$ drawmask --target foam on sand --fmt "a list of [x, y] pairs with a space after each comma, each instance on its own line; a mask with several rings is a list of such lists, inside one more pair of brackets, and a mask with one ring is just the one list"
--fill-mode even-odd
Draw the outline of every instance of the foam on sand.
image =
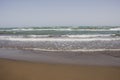
[[90, 52], [101, 51], [99, 52], [106, 51], [120, 51], [120, 49], [75, 49], [71, 50], [73, 49], [69, 50], [54, 50], [56, 49], [52, 50], [50, 49], [46, 49], [34, 48], [22, 48], [25, 50], [33, 50], [37, 51], [35, 50], [40, 51], [66, 51], [79, 52]]
[[73, 38], [75, 39], [65, 38], [36, 38], [38, 39], [34, 38], [0, 38], [1, 40], [5, 40], [16, 41], [109, 41], [116, 40], [120, 40], [120, 38], [93, 38], [83, 39]]

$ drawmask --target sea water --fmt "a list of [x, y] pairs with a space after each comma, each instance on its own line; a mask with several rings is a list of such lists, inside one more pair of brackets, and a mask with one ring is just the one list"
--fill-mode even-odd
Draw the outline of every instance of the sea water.
[[95, 65], [101, 65], [120, 66], [120, 27], [118, 26], [112, 26], [114, 27], [106, 26], [102, 27], [96, 26], [81, 26], [75, 27], [63, 26], [59, 27], [61, 26], [57, 27], [26, 27], [6, 28], [0, 28], [0, 58], [5, 58], [15, 60], [22, 60], [29, 61], [42, 62], [53, 63], [72, 64], [76, 64]]
[[118, 49], [116, 50], [120, 49], [120, 27], [118, 26], [111, 26], [113, 27], [107, 26], [102, 27], [98, 26], [80, 26], [76, 27], [62, 26], [58, 26], [54, 27], [25, 27], [7, 28], [0, 28], [0, 47], [18, 48], [28, 49], [28, 48], [32, 49], [32, 47], [35, 51], [35, 49], [44, 50], [81, 50], [86, 49], [84, 50], [93, 49]]

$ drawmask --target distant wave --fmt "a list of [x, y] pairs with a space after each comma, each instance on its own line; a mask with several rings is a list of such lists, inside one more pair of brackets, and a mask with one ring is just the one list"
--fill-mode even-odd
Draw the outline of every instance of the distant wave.
[[[67, 52], [68, 51], [68, 52], [96, 52], [96, 51], [102, 52], [102, 51], [120, 51], [120, 49], [71, 49], [71, 50], [55, 50], [55, 49], [53, 49], [51, 50], [51, 49], [41, 49], [41, 48], [18, 48], [18, 49], [22, 49], [22, 50], [33, 50], [33, 51], [51, 51], [51, 52], [56, 52], [57, 51], [58, 52], [58, 51], [66, 51]], [[9, 47], [7, 49], [14, 49]], [[17, 48], [16, 48], [17, 49]]]
[[110, 30], [116, 31], [120, 31], [120, 28], [111, 28]]
[[76, 30], [81, 31], [87, 30], [96, 31], [101, 31], [112, 30], [116, 30], [120, 31], [120, 27], [100, 27], [86, 26], [81, 26], [79, 27], [31, 27], [27, 28], [29, 27], [17, 28], [0, 28], [0, 31], [32, 31], [36, 30], [34, 31], [48, 30], [62, 31], [78, 31]]
[[55, 41], [53, 40], [63, 41], [68, 40], [66, 41], [78, 40], [76, 41], [81, 40], [85, 41], [94, 40], [110, 40], [119, 39], [120, 37], [120, 27], [96, 27], [84, 26], [82, 26], [77, 27], [36, 27], [24, 28], [26, 27], [22, 28], [0, 28], [0, 39], [7, 40], [12, 40], [16, 41], [14, 40], [23, 41], [37, 41], [46, 40], [44, 41], [48, 40], [53, 41], [51, 40]]
[[66, 35], [66, 38], [65, 36], [63, 37], [50, 37], [47, 35], [44, 36], [40, 35], [30, 35], [26, 37], [24, 36], [0, 36], [0, 40], [4, 40], [19, 41], [94, 41], [98, 40], [103, 41], [118, 40], [120, 40], [120, 37], [115, 37], [117, 38], [113, 37], [109, 37], [109, 35], [102, 35], [104, 36], [100, 35]]
[[110, 36], [115, 34], [95, 34], [93, 35], [87, 34], [85, 35], [1, 35], [0, 38], [57, 38], [55, 37], [59, 38], [57, 37], [62, 38], [90, 38], [103, 37], [112, 37]]
[[61, 30], [57, 29], [59, 30], [42, 30], [38, 31], [40, 30], [36, 30], [30, 31], [32, 30], [28, 31], [30, 30], [22, 31], [21, 30], [15, 31], [11, 30], [7, 30], [3, 31], [5, 30], [1, 31], [3, 30], [0, 31], [0, 35], [11, 35], [9, 34], [14, 35], [77, 35], [88, 34], [92, 34], [90, 35], [94, 34], [92, 35], [97, 34], [120, 34], [120, 31], [116, 30], [63, 30], [65, 29]]
[[[0, 30], [1, 31], [18, 31], [16, 32], [25, 31], [109, 31], [109, 29], [13, 29], [9, 30]], [[111, 28], [111, 30], [112, 30], [112, 29]]]
[[34, 29], [30, 28], [26, 29], [22, 28], [24, 29], [16, 29], [4, 30], [0, 30], [1, 31], [47, 31], [51, 30], [56, 31], [110, 31], [108, 30], [115, 31], [120, 31], [120, 28], [116, 28], [106, 29], [73, 29], [69, 28], [65, 29], [58, 28], [60, 29]]

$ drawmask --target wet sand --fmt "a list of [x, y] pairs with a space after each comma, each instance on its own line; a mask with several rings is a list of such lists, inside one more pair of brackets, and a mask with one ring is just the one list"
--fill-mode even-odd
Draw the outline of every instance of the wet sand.
[[0, 58], [7, 59], [15, 60], [19, 60], [33, 62], [42, 62], [46, 63], [67, 64], [71, 64], [86, 65], [98, 65], [102, 66], [100, 65], [107, 66], [120, 66], [120, 51], [94, 51], [96, 52], [91, 51], [87, 51], [83, 52], [79, 51], [76, 52], [70, 51], [65, 52], [67, 51], [39, 51], [25, 50], [10, 48], [0, 48]]
[[120, 67], [114, 67], [110, 66], [112, 67], [106, 66], [89, 66], [77, 65], [73, 65], [57, 64], [53, 64], [41, 63], [37, 63], [21, 61], [17, 61], [5, 59], [0, 59], [0, 80], [120, 80]]

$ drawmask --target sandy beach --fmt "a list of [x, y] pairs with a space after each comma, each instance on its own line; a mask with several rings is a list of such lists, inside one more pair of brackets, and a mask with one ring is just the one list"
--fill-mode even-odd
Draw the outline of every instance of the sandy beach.
[[98, 27], [95, 28], [91, 27], [93, 28], [87, 27], [87, 26], [83, 28], [79, 27], [78, 26], [76, 30], [72, 27], [61, 28], [51, 27], [47, 28], [43, 27], [39, 28], [32, 28], [34, 27], [28, 28], [1, 28], [0, 43], [0, 80], [120, 80], [120, 37], [118, 33], [119, 30], [115, 30], [113, 29], [118, 29], [120, 27], [115, 27], [105, 28], [103, 27], [99, 29]]
[[59, 64], [55, 64], [39, 63], [26, 62], [20, 61], [16, 61], [4, 59], [0, 59], [0, 80], [120, 80], [120, 67], [116, 67], [102, 66], [91, 66], [71, 65]]
[[120, 80], [120, 0], [0, 0], [0, 80]]

